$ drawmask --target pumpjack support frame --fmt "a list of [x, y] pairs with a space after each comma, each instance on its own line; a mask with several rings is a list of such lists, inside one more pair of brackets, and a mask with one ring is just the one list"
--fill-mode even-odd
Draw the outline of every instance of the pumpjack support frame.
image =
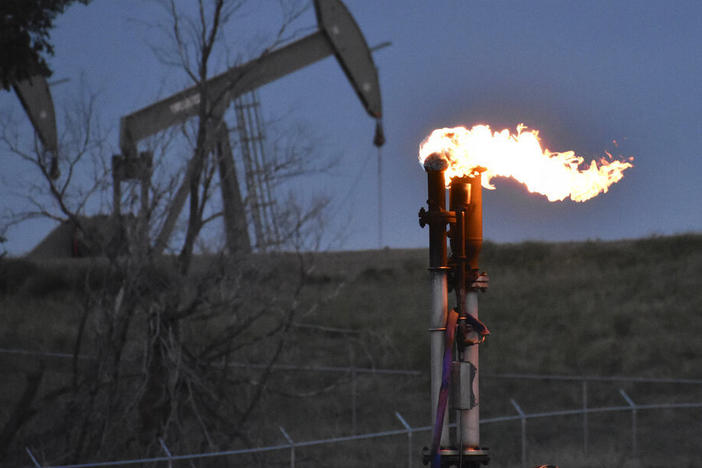
[[[124, 162], [138, 155], [137, 146], [139, 141], [158, 132], [185, 121], [199, 113], [203, 89], [206, 94], [204, 98], [207, 103], [227, 106], [230, 101], [245, 93], [253, 90], [333, 54], [338, 61], [369, 115], [379, 120], [382, 116], [382, 105], [377, 71], [369, 48], [359, 27], [343, 3], [338, 0], [315, 0], [314, 4], [318, 26], [318, 31], [280, 48], [263, 54], [254, 60], [232, 68], [201, 83], [186, 89], [126, 116], [122, 117], [120, 124], [120, 144], [121, 154], [116, 158], [124, 158]], [[163, 250], [187, 197], [187, 186], [192, 175], [187, 171], [153, 249], [157, 253]], [[231, 170], [219, 175], [223, 178], [235, 178], [234, 164], [226, 164]], [[240, 193], [226, 195], [236, 197], [236, 201], [224, 204], [243, 206]], [[248, 240], [241, 232], [237, 244], [247, 243], [243, 250], [249, 250]], [[241, 245], [231, 245], [236, 240], [228, 239], [229, 249], [241, 249]], [[114, 173], [114, 184], [120, 184], [123, 179]], [[235, 214], [229, 213], [224, 216], [245, 217], [245, 212]], [[118, 214], [119, 201], [115, 200], [115, 210]], [[214, 119], [222, 119], [222, 109]], [[213, 126], [220, 126], [220, 122], [214, 121]], [[238, 185], [230, 182], [230, 186]]]

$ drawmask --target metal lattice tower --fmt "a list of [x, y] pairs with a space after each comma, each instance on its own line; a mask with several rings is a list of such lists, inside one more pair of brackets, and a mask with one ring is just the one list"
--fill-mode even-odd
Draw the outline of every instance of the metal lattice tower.
[[255, 238], [255, 246], [258, 250], [265, 251], [280, 244], [280, 235], [276, 215], [277, 207], [272, 194], [271, 181], [273, 169], [266, 159], [264, 147], [265, 135], [263, 123], [260, 114], [260, 101], [255, 90], [240, 96], [234, 100], [233, 105], [237, 122], [236, 129], [238, 136], [238, 146], [240, 150], [244, 166], [246, 190], [246, 204], [253, 222]]

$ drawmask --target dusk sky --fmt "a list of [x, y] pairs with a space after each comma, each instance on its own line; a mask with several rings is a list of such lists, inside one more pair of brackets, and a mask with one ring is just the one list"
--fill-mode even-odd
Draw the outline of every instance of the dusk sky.
[[[426, 200], [426, 177], [417, 160], [418, 145], [434, 128], [485, 123], [496, 129], [513, 128], [520, 123], [539, 130], [543, 145], [554, 151], [573, 150], [588, 161], [610, 153], [619, 158], [634, 157], [633, 166], [608, 192], [584, 203], [548, 201], [545, 197], [528, 193], [518, 182], [496, 178], [496, 190], [484, 192], [484, 236], [492, 241], [616, 239], [702, 231], [702, 1], [538, 1], [414, 0], [377, 2], [345, 0], [370, 46], [391, 40], [392, 45], [373, 54], [381, 80], [386, 144], [383, 148], [383, 244], [393, 248], [426, 247], [429, 232], [418, 227], [417, 212]], [[378, 248], [376, 151], [372, 143], [375, 122], [368, 117], [335, 59], [331, 57], [259, 89], [264, 117], [288, 127], [301, 126], [314, 138], [317, 155], [339, 161], [328, 173], [299, 185], [303, 196], [320, 190], [333, 198], [328, 238], [343, 231], [342, 241], [327, 245], [334, 249]], [[167, 20], [162, 9], [152, 2], [93, 0], [88, 6], [74, 5], [58, 19], [52, 35], [56, 55], [48, 61], [55, 71], [51, 81], [70, 77], [70, 82], [52, 87], [57, 112], [78, 90], [83, 72], [86, 84], [100, 93], [100, 116], [113, 129], [109, 142], [117, 154], [119, 118], [191, 84], [184, 72], [160, 64], [149, 46], [164, 38], [147, 25]], [[230, 55], [248, 54], [280, 18], [275, 1], [267, 0], [245, 9], [242, 20], [234, 19], [225, 32]], [[32, 222], [8, 232], [6, 247], [13, 256], [30, 250], [52, 227], [51, 222]], [[19, 206], [7, 188], [22, 175], [23, 167], [3, 150], [2, 209]], [[0, 93], [0, 108], [29, 124], [14, 93]], [[312, 8], [295, 24], [309, 33], [316, 27]], [[213, 73], [225, 71], [228, 59], [220, 48]]]

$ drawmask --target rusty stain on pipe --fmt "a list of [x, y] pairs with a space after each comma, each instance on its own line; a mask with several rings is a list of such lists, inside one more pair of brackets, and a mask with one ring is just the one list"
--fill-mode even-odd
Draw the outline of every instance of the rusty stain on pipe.
[[444, 172], [448, 166], [448, 162], [442, 157], [438, 153], [434, 153], [426, 158], [424, 165], [428, 181], [428, 212], [424, 210], [420, 211], [420, 224], [424, 223], [429, 224], [430, 268], [446, 268], [447, 264], [446, 239], [446, 192], [444, 180]]

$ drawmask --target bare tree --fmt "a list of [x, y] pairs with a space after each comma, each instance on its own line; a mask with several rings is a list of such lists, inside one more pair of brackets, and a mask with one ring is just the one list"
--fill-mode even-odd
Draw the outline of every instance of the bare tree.
[[[188, 165], [180, 194], [181, 200], [186, 186], [189, 193], [189, 208], [186, 231], [179, 256], [181, 271], [187, 271], [197, 237], [207, 220], [203, 216], [210, 194], [214, 172], [214, 165], [207, 166], [207, 158], [218, 135], [226, 126], [223, 115], [229, 103], [228, 92], [239, 84], [233, 80], [216, 94], [211, 93], [207, 86], [211, 73], [211, 64], [216, 46], [226, 50], [223, 31], [236, 12], [243, 8], [246, 2], [242, 0], [215, 0], [211, 2], [198, 1], [197, 18], [189, 17], [180, 11], [173, 0], [161, 2], [168, 14], [168, 21], [159, 27], [166, 35], [170, 49], [161, 47], [154, 50], [163, 63], [183, 70], [196, 86], [200, 97], [194, 143], [193, 155]], [[281, 1], [281, 24], [274, 36], [259, 53], [261, 57], [295, 35], [288, 34], [290, 28], [305, 9], [299, 1]], [[265, 169], [282, 175], [282, 168], [292, 166], [303, 167], [296, 158], [290, 157], [280, 166]], [[180, 200], [176, 199], [171, 208], [170, 218], [177, 213]], [[226, 155], [219, 153], [219, 167], [226, 162]], [[241, 52], [236, 58], [241, 59]]]
[[[163, 438], [174, 451], [189, 452], [250, 444], [256, 411], [267, 391], [275, 363], [285, 354], [293, 323], [325, 298], [302, 299], [313, 267], [309, 250], [319, 245], [320, 222], [327, 199], [320, 197], [301, 205], [291, 193], [281, 205], [279, 222], [287, 251], [263, 255], [228, 255], [222, 250], [210, 255], [195, 255], [197, 242], [205, 225], [220, 215], [219, 208], [212, 208], [213, 193], [218, 183], [215, 175], [219, 162], [213, 155], [212, 143], [220, 130], [226, 101], [211, 100], [205, 88], [223, 28], [243, 6], [243, 1], [199, 0], [195, 18], [184, 16], [173, 1], [164, 2], [172, 51], [159, 50], [162, 61], [178, 65], [201, 90], [197, 120], [150, 141], [157, 169], [172, 147], [176, 131], [191, 143], [190, 156], [183, 171], [152, 183], [146, 221], [151, 232], [166, 221], [185, 190], [190, 200], [177, 257], [146, 255], [133, 247], [141, 234], [123, 218], [119, 229], [110, 228], [111, 236], [122, 239], [112, 249], [102, 249], [103, 259], [95, 259], [75, 302], [81, 313], [73, 348], [74, 359], [70, 379], [40, 393], [41, 374], [29, 376], [22, 402], [23, 413], [4, 424], [4, 448], [24, 442], [38, 448], [48, 462], [77, 462], [87, 458], [138, 455], [159, 451], [158, 440]], [[2, 142], [17, 157], [33, 167], [42, 176], [26, 195], [31, 208], [11, 215], [6, 224], [10, 226], [37, 215], [72, 223], [90, 237], [82, 215], [103, 206], [108, 187], [106, 131], [96, 124], [95, 96], [89, 95], [65, 115], [60, 156], [62, 178], [52, 181], [42, 149], [36, 144], [24, 149], [20, 134], [11, 132], [10, 122], [3, 122]], [[272, 177], [281, 180], [307, 171], [298, 149], [288, 148], [271, 164]], [[297, 3], [282, 3], [282, 24], [261, 55], [289, 38], [289, 29], [302, 10]], [[125, 193], [126, 201], [133, 199], [139, 188], [132, 184]], [[256, 363], [256, 368], [241, 367], [241, 363]], [[104, 246], [104, 240], [92, 239], [92, 244]]]

